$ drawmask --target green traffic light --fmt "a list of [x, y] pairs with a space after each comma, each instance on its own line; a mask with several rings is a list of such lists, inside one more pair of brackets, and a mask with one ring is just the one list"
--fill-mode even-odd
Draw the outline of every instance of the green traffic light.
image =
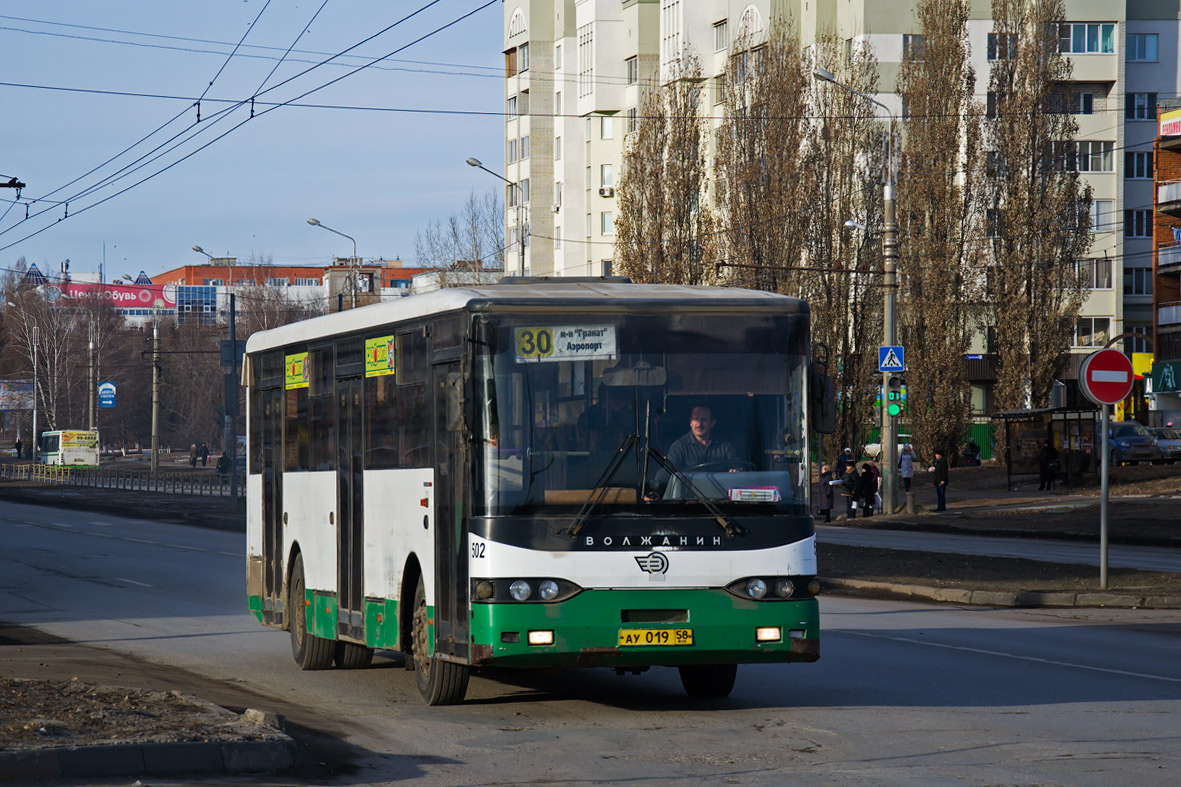
[[887, 414], [892, 417], [897, 417], [901, 415], [903, 411], [903, 407], [901, 403], [896, 402], [892, 402], [887, 405]]

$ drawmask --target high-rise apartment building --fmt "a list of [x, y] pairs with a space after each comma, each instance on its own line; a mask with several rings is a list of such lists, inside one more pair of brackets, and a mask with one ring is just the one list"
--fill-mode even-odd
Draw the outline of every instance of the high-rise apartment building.
[[[599, 275], [611, 272], [618, 181], [627, 134], [634, 128], [642, 83], [667, 78], [670, 63], [692, 47], [709, 77], [724, 72], [731, 43], [745, 31], [757, 37], [770, 29], [773, 20], [789, 14], [805, 46], [828, 32], [846, 40], [849, 47], [869, 45], [879, 62], [881, 101], [901, 114], [901, 105], [892, 92], [906, 49], [919, 31], [912, 0], [507, 0], [504, 6], [506, 69], [506, 173], [520, 187], [507, 189], [506, 232], [511, 253], [517, 238], [516, 200], [522, 200], [520, 222], [527, 230], [526, 270], [534, 275]], [[1091, 290], [1072, 340], [1075, 361], [1066, 377], [1075, 377], [1078, 359], [1119, 335], [1152, 333], [1153, 144], [1158, 97], [1177, 96], [1181, 75], [1178, 53], [1181, 19], [1175, 4], [1129, 0], [1066, 0], [1059, 48], [1073, 61], [1073, 110], [1077, 117], [1086, 178], [1093, 188], [1094, 242], [1084, 266]], [[981, 102], [986, 102], [991, 58], [996, 56], [989, 0], [972, 0], [968, 32]], [[1145, 352], [1148, 342], [1133, 336], [1124, 341], [1127, 351]], [[521, 272], [517, 256], [509, 253], [508, 272]], [[702, 91], [712, 104], [714, 91]]]

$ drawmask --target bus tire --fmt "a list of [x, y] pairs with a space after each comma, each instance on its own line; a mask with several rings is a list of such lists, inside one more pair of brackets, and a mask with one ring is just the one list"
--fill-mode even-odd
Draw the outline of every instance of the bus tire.
[[305, 583], [302, 556], [297, 554], [294, 561], [289, 589], [288, 608], [291, 614], [290, 630], [292, 653], [295, 660], [302, 670], [319, 670], [329, 668], [332, 664], [334, 648], [334, 642], [311, 634], [307, 631], [307, 619], [305, 597]]
[[737, 664], [724, 664], [720, 665], [687, 665], [679, 667], [680, 676], [684, 689], [689, 696], [695, 698], [723, 698], [729, 696], [735, 684], [737, 669]]
[[334, 661], [337, 667], [343, 669], [362, 669], [371, 666], [374, 654], [374, 649], [358, 644], [337, 640], [334, 651]]
[[461, 703], [465, 697], [470, 674], [468, 666], [429, 657], [429, 630], [424, 581], [420, 575], [416, 588], [412, 624], [412, 651], [410, 655], [414, 664], [414, 674], [419, 692], [428, 705], [449, 705]]

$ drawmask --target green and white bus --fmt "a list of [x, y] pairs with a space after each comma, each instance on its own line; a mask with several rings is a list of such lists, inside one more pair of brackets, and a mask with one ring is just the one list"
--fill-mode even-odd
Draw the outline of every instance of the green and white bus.
[[[677, 666], [690, 696], [727, 696], [739, 664], [814, 661], [819, 655], [815, 543], [809, 504], [808, 415], [831, 410], [831, 396], [809, 386], [809, 314], [804, 301], [742, 289], [633, 284], [624, 279], [505, 279], [498, 285], [446, 289], [332, 314], [254, 334], [248, 341], [244, 375], [248, 390], [247, 567], [249, 608], [262, 624], [289, 629], [294, 658], [302, 669], [368, 666], [376, 648], [402, 651], [428, 704], [460, 703], [472, 669], [599, 666], [637, 673], [657, 665]], [[691, 415], [696, 429], [710, 421], [705, 440], [690, 433]], [[683, 450], [686, 440], [700, 440], [697, 452]]]

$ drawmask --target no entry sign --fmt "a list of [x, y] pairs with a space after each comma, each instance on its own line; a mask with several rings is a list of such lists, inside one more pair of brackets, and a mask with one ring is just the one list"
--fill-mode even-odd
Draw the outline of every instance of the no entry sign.
[[1081, 390], [1088, 399], [1100, 405], [1112, 405], [1122, 401], [1131, 393], [1134, 377], [1132, 363], [1126, 355], [1114, 349], [1104, 349], [1089, 355], [1080, 366], [1079, 381]]

